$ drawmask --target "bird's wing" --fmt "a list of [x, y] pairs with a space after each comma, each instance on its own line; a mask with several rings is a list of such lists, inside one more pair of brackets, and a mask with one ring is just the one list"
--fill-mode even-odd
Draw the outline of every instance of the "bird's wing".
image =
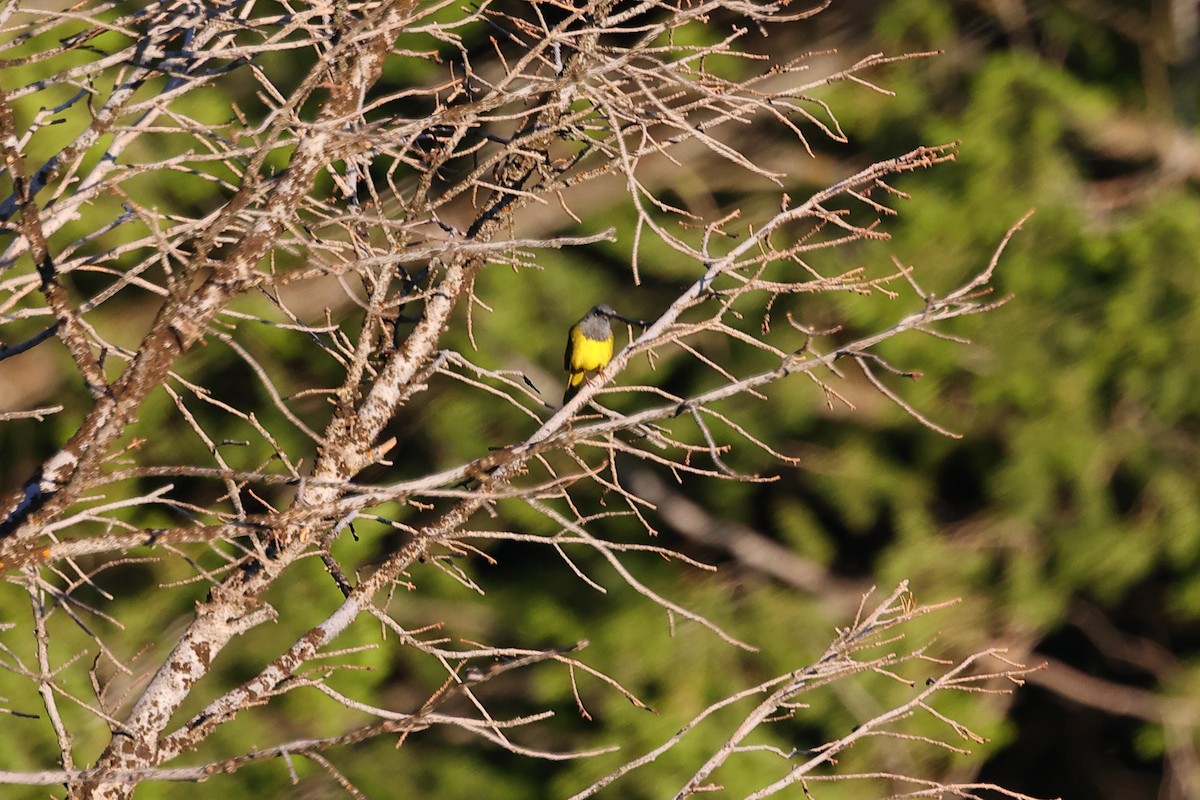
[[575, 334], [575, 326], [573, 326], [568, 333], [567, 341], [564, 352], [564, 371], [569, 373], [573, 371], [571, 363]]

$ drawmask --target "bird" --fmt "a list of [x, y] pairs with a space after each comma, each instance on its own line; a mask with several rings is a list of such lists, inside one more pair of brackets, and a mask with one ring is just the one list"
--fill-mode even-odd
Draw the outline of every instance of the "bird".
[[611, 325], [611, 318], [623, 319], [607, 304], [601, 303], [591, 308], [569, 331], [564, 356], [564, 369], [569, 376], [563, 399], [564, 404], [570, 401], [580, 389], [589, 373], [594, 373], [604, 368], [611, 360], [614, 350], [614, 335]]

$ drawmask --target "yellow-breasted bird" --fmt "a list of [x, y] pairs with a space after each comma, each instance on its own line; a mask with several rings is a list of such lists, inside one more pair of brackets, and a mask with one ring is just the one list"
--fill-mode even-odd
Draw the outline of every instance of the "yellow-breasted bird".
[[612, 358], [614, 347], [614, 335], [610, 321], [613, 316], [622, 319], [608, 304], [598, 304], [589, 310], [579, 322], [572, 326], [569, 332], [564, 355], [564, 369], [568, 375], [568, 381], [563, 400], [564, 405], [577, 393], [588, 375], [604, 368]]

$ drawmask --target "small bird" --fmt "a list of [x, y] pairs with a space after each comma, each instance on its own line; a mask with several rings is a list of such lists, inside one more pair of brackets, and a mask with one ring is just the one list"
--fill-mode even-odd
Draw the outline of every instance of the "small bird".
[[589, 373], [594, 373], [604, 368], [612, 358], [614, 347], [614, 335], [611, 325], [611, 318], [625, 319], [615, 313], [611, 306], [602, 303], [591, 308], [578, 323], [572, 326], [569, 332], [564, 355], [564, 369], [568, 374], [568, 383], [563, 399], [565, 405], [579, 390]]

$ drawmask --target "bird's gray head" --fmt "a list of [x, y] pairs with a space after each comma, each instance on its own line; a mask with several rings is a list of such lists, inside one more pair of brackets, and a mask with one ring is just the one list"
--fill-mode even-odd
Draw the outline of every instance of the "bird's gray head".
[[607, 304], [598, 304], [590, 309], [584, 317], [580, 320], [579, 329], [589, 339], [603, 340], [612, 336], [611, 319], [616, 312]]

